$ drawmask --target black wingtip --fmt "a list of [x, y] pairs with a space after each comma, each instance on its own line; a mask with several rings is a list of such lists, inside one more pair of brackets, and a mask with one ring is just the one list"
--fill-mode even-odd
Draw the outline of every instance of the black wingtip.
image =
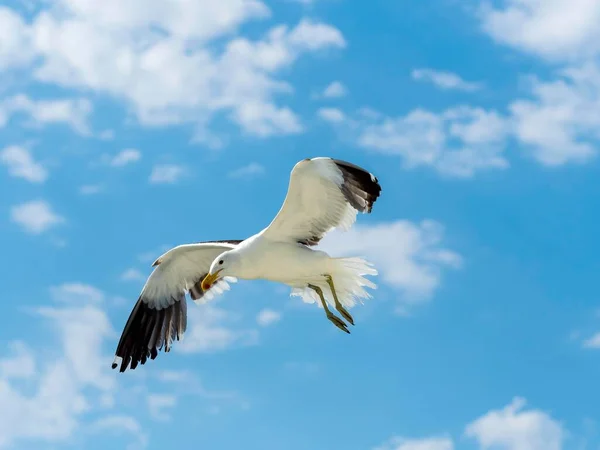
[[148, 359], [155, 359], [162, 348], [166, 352], [170, 350], [172, 342], [181, 338], [185, 331], [187, 322], [186, 311], [185, 294], [182, 293], [175, 303], [166, 308], [158, 310], [147, 304], [140, 298], [133, 309], [125, 326], [115, 353], [116, 358], [112, 365], [113, 370], [120, 366], [119, 372], [124, 372], [128, 369], [135, 370], [138, 365], [144, 365]]
[[342, 172], [344, 179], [344, 184], [342, 189], [346, 198], [351, 205], [359, 211], [363, 213], [371, 213], [373, 205], [380, 195], [382, 189], [377, 178], [372, 174], [363, 168], [351, 163], [342, 160], [332, 159]]

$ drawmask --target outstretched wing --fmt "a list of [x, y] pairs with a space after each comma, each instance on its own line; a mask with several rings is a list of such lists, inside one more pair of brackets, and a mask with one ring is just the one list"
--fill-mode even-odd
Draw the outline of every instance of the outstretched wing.
[[208, 272], [211, 264], [218, 255], [234, 247], [242, 241], [217, 241], [183, 245], [173, 248], [157, 259], [153, 265], [155, 269], [149, 277], [127, 321], [118, 344], [112, 368], [118, 368], [120, 359], [120, 372], [124, 372], [130, 363], [130, 369], [135, 369], [139, 363], [144, 364], [148, 358], [154, 359], [163, 347], [165, 352], [170, 351], [172, 342], [182, 338], [187, 326], [187, 307], [185, 295], [188, 292], [194, 301], [208, 300], [230, 288], [227, 281], [235, 281], [231, 278], [221, 279], [204, 293], [201, 288], [201, 282]]
[[285, 241], [294, 241], [307, 245], [316, 245], [327, 232], [335, 228], [346, 230], [352, 226], [356, 219], [357, 212], [370, 213], [373, 205], [380, 194], [381, 188], [376, 177], [362, 168], [347, 162], [325, 157], [302, 160], [292, 170], [287, 194], [281, 209], [271, 223], [263, 232], [264, 236], [274, 240]]

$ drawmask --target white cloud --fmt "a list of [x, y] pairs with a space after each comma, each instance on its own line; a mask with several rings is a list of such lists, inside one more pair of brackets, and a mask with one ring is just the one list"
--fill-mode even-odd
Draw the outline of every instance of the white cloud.
[[11, 176], [22, 178], [33, 183], [42, 183], [47, 180], [48, 174], [44, 166], [34, 160], [29, 150], [24, 147], [12, 145], [4, 148], [0, 153], [0, 162], [6, 166]]
[[158, 394], [150, 394], [147, 398], [148, 409], [151, 416], [156, 420], [165, 421], [170, 419], [169, 413], [165, 411], [171, 409], [175, 407], [177, 403], [177, 399], [174, 395]]
[[0, 66], [5, 68], [25, 66], [33, 59], [33, 53], [30, 38], [25, 21], [15, 12], [11, 9], [0, 5], [0, 42], [2, 42], [2, 46], [0, 46]]
[[128, 268], [121, 276], [121, 280], [124, 281], [145, 281], [146, 277], [142, 272], [137, 269], [133, 268]]
[[[116, 380], [106, 369], [110, 359], [99, 353], [103, 342], [106, 337], [112, 337], [113, 331], [105, 312], [98, 306], [91, 305], [59, 308], [51, 307], [38, 308], [38, 312], [41, 316], [50, 319], [62, 336], [63, 343], [62, 354], [68, 362], [69, 369], [80, 383], [94, 387], [103, 391], [107, 391], [112, 389]], [[84, 304], [83, 298], [79, 304]]]
[[65, 219], [53, 211], [51, 205], [45, 201], [41, 200], [35, 200], [12, 207], [10, 214], [12, 221], [18, 224], [27, 232], [33, 234], [40, 234], [55, 226], [65, 223]]
[[597, 154], [596, 141], [600, 136], [600, 69], [595, 63], [561, 71], [561, 78], [546, 83], [533, 78], [531, 83], [533, 99], [523, 99], [515, 101], [510, 105], [516, 135], [522, 146], [530, 150], [533, 157], [539, 162], [548, 166], [556, 166], [568, 163], [585, 163]]
[[[502, 409], [498, 410], [491, 410], [465, 427], [464, 437], [477, 440], [479, 450], [562, 450], [567, 432], [560, 423], [543, 411], [535, 409], [524, 409], [526, 401], [522, 398], [516, 396], [511, 403]], [[455, 448], [451, 437], [444, 435], [439, 435], [420, 439], [409, 439], [401, 437], [395, 437], [373, 450], [451, 450]]]
[[165, 370], [154, 372], [156, 377], [168, 390], [167, 399], [161, 399], [166, 394], [151, 394], [151, 397], [158, 397], [152, 401], [160, 417], [162, 412], [161, 409], [173, 406], [173, 401], [168, 397], [175, 397], [175, 403], [181, 398], [188, 398], [191, 396], [198, 396], [203, 398], [203, 404], [212, 404], [210, 408], [216, 407], [219, 408], [225, 403], [236, 404], [243, 408], [247, 403], [240, 394], [234, 391], [218, 391], [206, 388], [198, 377], [192, 372], [188, 370]]
[[586, 348], [596, 349], [600, 349], [600, 332], [599, 332], [587, 339], [583, 342], [583, 347]]
[[22, 371], [19, 375], [31, 377], [32, 384], [26, 386], [12, 381], [5, 368], [9, 367], [13, 377], [17, 376], [14, 369], [15, 355], [2, 359], [0, 365], [4, 370], [0, 375], [0, 416], [4, 417], [0, 424], [0, 447], [9, 446], [18, 441], [35, 441], [42, 440], [48, 443], [64, 441], [70, 438], [78, 428], [81, 416], [97, 407], [93, 394], [110, 395], [115, 388], [115, 380], [106, 370], [111, 358], [102, 355], [102, 344], [113, 332], [105, 312], [99, 306], [88, 303], [88, 298], [82, 296], [78, 306], [48, 306], [36, 309], [35, 314], [53, 327], [58, 336], [58, 342], [48, 341], [48, 347], [35, 354], [23, 347], [19, 358], [29, 360], [26, 364], [19, 367]]
[[188, 310], [188, 321], [190, 325], [185, 335], [185, 339], [176, 347], [177, 351], [184, 353], [208, 353], [226, 350], [229, 348], [256, 344], [258, 340], [258, 334], [256, 330], [247, 328], [243, 328], [236, 324], [239, 320], [236, 314], [208, 304], [204, 304]]
[[361, 121], [358, 124], [359, 135], [357, 139], [359, 146], [388, 155], [396, 155], [402, 157], [405, 168], [413, 168], [421, 166], [432, 166], [441, 173], [457, 177], [472, 177], [477, 170], [502, 169], [508, 167], [508, 163], [502, 155], [506, 138], [510, 130], [509, 125], [503, 117], [496, 112], [467, 106], [448, 109], [439, 115], [426, 110], [416, 109], [404, 116], [393, 118], [386, 117], [367, 122]]
[[251, 178], [259, 176], [264, 174], [265, 170], [264, 166], [253, 161], [252, 163], [234, 170], [227, 175], [232, 178]]
[[565, 434], [563, 426], [543, 411], [533, 409], [524, 410], [525, 400], [517, 397], [503, 409], [490, 411], [467, 426], [464, 434], [477, 440], [482, 450], [494, 449], [503, 450], [561, 450]]
[[114, 167], [122, 167], [135, 162], [139, 161], [141, 158], [141, 153], [138, 149], [129, 148], [123, 150], [114, 156], [110, 161], [110, 165]]
[[281, 319], [281, 313], [270, 309], [262, 309], [258, 314], [256, 320], [259, 325], [265, 327], [273, 324], [277, 322]]
[[418, 439], [410, 439], [399, 437], [394, 437], [381, 446], [377, 447], [372, 450], [454, 450], [454, 445], [452, 439], [443, 436], [441, 437], [433, 437]]
[[592, 58], [600, 53], [600, 29], [597, 25], [600, 21], [600, 3], [594, 0], [506, 0], [495, 7], [490, 3], [486, 2], [481, 14], [484, 30], [498, 42], [553, 61], [561, 61]]
[[157, 377], [160, 381], [168, 383], [177, 383], [188, 382], [194, 378], [193, 374], [188, 371], [163, 370], [157, 373]]
[[83, 2], [75, 0], [60, 0], [62, 5], [77, 18], [87, 20], [104, 27], [118, 29], [145, 30], [153, 25], [176, 38], [197, 39], [202, 42], [231, 33], [240, 25], [251, 18], [266, 18], [270, 16], [270, 11], [265, 4], [257, 0], [227, 0], [217, 3], [204, 0], [192, 2], [179, 2], [172, 5], [165, 5], [162, 1], [153, 0], [148, 2], [141, 0], [128, 0], [124, 1], [110, 0], [100, 6], [91, 2]]
[[342, 123], [346, 118], [343, 112], [336, 108], [321, 108], [316, 112], [321, 119], [331, 123]]
[[343, 36], [339, 30], [329, 25], [312, 21], [304, 18], [295, 28], [290, 31], [287, 37], [291, 46], [297, 50], [318, 50], [332, 46], [334, 47], [343, 48], [347, 45]]
[[21, 94], [9, 98], [0, 103], [0, 126], [5, 125], [8, 118], [16, 114], [24, 114], [30, 119], [26, 124], [33, 127], [41, 127], [48, 124], [57, 124], [61, 123], [69, 126], [78, 133], [87, 137], [91, 133], [88, 121], [93, 108], [91, 102], [84, 98], [64, 99], [42, 100], [34, 100], [25, 95]]
[[457, 74], [450, 72], [422, 68], [424, 69], [416, 69], [412, 71], [411, 75], [414, 80], [428, 82], [443, 90], [458, 90], [468, 92], [473, 92], [481, 89], [482, 86], [478, 83], [470, 82], [464, 80]]
[[150, 183], [157, 184], [172, 184], [177, 182], [186, 172], [185, 168], [181, 165], [169, 164], [160, 164], [154, 166], [152, 170], [151, 174], [149, 178]]
[[9, 343], [8, 347], [13, 355], [0, 359], [0, 379], [11, 379], [15, 378], [19, 379], [24, 378], [28, 379], [33, 377], [36, 372], [36, 364], [32, 350], [23, 342], [19, 341], [16, 341]]
[[[208, 126], [214, 113], [223, 113], [240, 126], [245, 133], [261, 136], [302, 132], [300, 120], [291, 109], [277, 104], [276, 97], [293, 91], [290, 85], [279, 78], [302, 55], [327, 49], [344, 48], [346, 44], [341, 32], [329, 25], [304, 19], [294, 27], [279, 25], [273, 27], [260, 39], [252, 41], [242, 37], [235, 37], [240, 26], [249, 21], [269, 17], [270, 9], [259, 0], [241, 0], [178, 2], [168, 7], [162, 1], [108, 0], [100, 8], [87, 1], [61, 0], [59, 7], [42, 10], [27, 23], [10, 11], [10, 21], [13, 30], [9, 43], [23, 35], [21, 53], [34, 55], [36, 63], [29, 66], [36, 81], [106, 94], [127, 104], [140, 123], [147, 125], [163, 125], [177, 123], [194, 123], [199, 129]], [[16, 45], [11, 43], [4, 57], [16, 62]], [[27, 57], [20, 64], [33, 61], [32, 57]]]
[[366, 225], [357, 224], [347, 232], [335, 231], [325, 236], [320, 246], [334, 256], [364, 255], [366, 259], [374, 263], [379, 272], [379, 280], [401, 291], [405, 303], [412, 303], [428, 299], [439, 286], [442, 273], [445, 269], [461, 267], [462, 259], [459, 254], [442, 246], [444, 229], [441, 224], [429, 220], [418, 223], [402, 220], [394, 222]]
[[600, 65], [593, 63], [561, 69], [558, 77], [551, 81], [541, 81], [536, 78], [529, 78], [530, 96], [513, 100], [508, 106], [506, 114], [466, 105], [450, 108], [439, 113], [417, 108], [404, 115], [397, 117], [388, 117], [380, 113], [358, 114], [354, 117], [347, 117], [343, 112], [336, 109], [319, 109], [319, 116], [340, 128], [344, 139], [349, 139], [359, 146], [372, 151], [401, 158], [405, 170], [429, 165], [444, 175], [465, 178], [474, 176], [477, 171], [509, 168], [509, 163], [504, 154], [510, 139], [514, 139], [520, 149], [540, 164], [551, 167], [574, 163], [587, 163], [597, 155], [597, 142], [600, 137]]
[[148, 439], [138, 421], [134, 418], [130, 416], [121, 414], [113, 414], [100, 418], [91, 424], [90, 429], [93, 433], [103, 434], [125, 432], [131, 434], [137, 441], [141, 447], [145, 447], [148, 443]]
[[94, 195], [99, 193], [103, 191], [103, 187], [100, 185], [95, 185], [91, 184], [89, 185], [84, 185], [79, 188], [79, 193], [83, 195]]
[[71, 282], [55, 286], [50, 287], [50, 294], [55, 301], [67, 304], [72, 304], [76, 305], [80, 304], [85, 300], [86, 303], [95, 304], [101, 304], [104, 300], [104, 293], [96, 287], [86, 284], [78, 282]]
[[323, 98], [338, 98], [343, 97], [347, 94], [347, 90], [345, 86], [339, 81], [334, 81], [325, 88], [322, 94]]
[[106, 129], [98, 133], [98, 137], [100, 140], [109, 141], [114, 139], [115, 135], [115, 134], [114, 130], [108, 129]]

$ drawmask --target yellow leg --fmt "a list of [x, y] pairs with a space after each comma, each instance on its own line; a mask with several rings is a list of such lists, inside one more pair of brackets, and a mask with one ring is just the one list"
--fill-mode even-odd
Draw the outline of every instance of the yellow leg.
[[333, 324], [341, 330], [349, 334], [350, 334], [346, 324], [339, 318], [332, 313], [329, 308], [324, 297], [322, 289], [316, 285], [308, 284], [308, 287], [314, 290], [319, 296], [327, 317]]
[[336, 309], [350, 324], [354, 325], [354, 321], [352, 317], [349, 312], [345, 309], [339, 300], [336, 292], [332, 277], [329, 275], [325, 275], [326, 280], [332, 292], [334, 299]]

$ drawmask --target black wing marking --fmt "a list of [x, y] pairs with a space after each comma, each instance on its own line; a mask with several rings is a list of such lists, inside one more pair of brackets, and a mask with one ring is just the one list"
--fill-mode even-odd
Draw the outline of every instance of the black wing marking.
[[[116, 358], [112, 365], [113, 370], [118, 367], [117, 358], [121, 358], [119, 371], [123, 372], [129, 367], [133, 371], [139, 364], [144, 365], [148, 359], [155, 359], [160, 351], [169, 352], [172, 344], [175, 340], [179, 341], [183, 336], [187, 327], [187, 305], [184, 290], [172, 297], [169, 307], [157, 309], [153, 302], [146, 299], [141, 295], [138, 299], [126, 323], [115, 353]], [[197, 300], [203, 297], [205, 293], [201, 287], [201, 282], [208, 273], [202, 273], [197, 280], [187, 291], [193, 300]], [[203, 244], [220, 243], [238, 245], [243, 240], [220, 240], [199, 242]], [[161, 264], [160, 258], [152, 266]]]
[[[343, 179], [341, 190], [345, 198], [351, 206], [361, 213], [371, 213], [373, 205], [381, 193], [381, 187], [376, 177], [361, 167], [345, 161], [336, 159], [331, 159], [342, 173]], [[326, 233], [322, 233], [305, 239], [299, 240], [298, 243], [308, 246], [316, 246]]]
[[[139, 364], [145, 364], [148, 358], [155, 359], [159, 351], [164, 348], [164, 352], [170, 352], [172, 341], [181, 339], [187, 327], [187, 304], [183, 291], [169, 307], [158, 310], [148, 304], [140, 297], [129, 316], [117, 347], [116, 357], [121, 357], [120, 372], [124, 372], [129, 364], [132, 371]], [[116, 369], [118, 365], [115, 358], [111, 368]]]

